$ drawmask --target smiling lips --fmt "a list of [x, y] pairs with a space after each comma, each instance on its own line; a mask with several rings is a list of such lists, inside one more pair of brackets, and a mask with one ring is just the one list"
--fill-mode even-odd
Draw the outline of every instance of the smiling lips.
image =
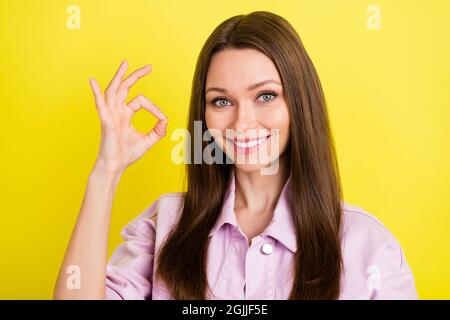
[[255, 150], [262, 144], [271, 136], [269, 135], [270, 136], [260, 137], [262, 138], [251, 139], [247, 137], [244, 139], [239, 139], [235, 138], [234, 141], [227, 139], [228, 140], [233, 143], [235, 151], [241, 153], [249, 153]]

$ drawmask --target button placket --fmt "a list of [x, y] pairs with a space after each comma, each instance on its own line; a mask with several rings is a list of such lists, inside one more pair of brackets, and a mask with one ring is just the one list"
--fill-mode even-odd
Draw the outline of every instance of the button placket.
[[274, 281], [275, 273], [274, 267], [275, 269], [274, 260], [277, 260], [275, 249], [275, 244], [274, 239], [269, 237], [265, 237], [265, 241], [261, 248], [263, 253], [266, 257], [266, 275], [265, 273], [266, 279], [266, 294], [265, 299], [275, 299], [275, 285]]
[[[259, 235], [253, 239], [252, 243], [248, 249], [246, 256], [245, 274], [246, 282], [245, 299], [270, 299], [273, 294], [273, 282], [271, 278], [273, 275], [271, 264], [273, 263], [271, 255], [273, 251], [273, 243], [264, 236]], [[265, 251], [267, 252], [271, 249], [271, 250], [269, 255], [262, 252], [262, 248], [266, 243], [270, 244], [270, 249], [267, 245]]]
[[243, 267], [238, 266], [245, 263], [244, 257], [241, 252], [241, 244], [246, 242], [242, 238], [237, 230], [230, 228], [230, 242], [225, 256], [225, 260], [220, 271], [215, 287], [213, 290], [213, 295], [218, 299], [240, 299], [241, 294], [236, 292], [230, 292], [229, 287], [238, 287], [241, 283], [245, 283]]

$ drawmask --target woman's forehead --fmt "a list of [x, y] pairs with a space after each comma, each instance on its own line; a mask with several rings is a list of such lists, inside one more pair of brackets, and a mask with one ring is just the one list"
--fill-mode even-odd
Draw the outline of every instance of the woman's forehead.
[[217, 53], [213, 56], [210, 64], [208, 70], [206, 85], [213, 87], [233, 87], [246, 88], [251, 85], [265, 80], [272, 79], [281, 82], [277, 69], [271, 59], [261, 52], [254, 49], [227, 49]]

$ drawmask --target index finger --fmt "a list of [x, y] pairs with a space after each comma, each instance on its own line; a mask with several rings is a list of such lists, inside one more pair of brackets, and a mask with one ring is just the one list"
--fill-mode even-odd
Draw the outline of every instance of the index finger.
[[157, 106], [149, 99], [144, 96], [144, 95], [140, 94], [135, 98], [128, 103], [128, 106], [135, 112], [136, 112], [142, 107], [150, 112], [159, 119], [162, 120], [167, 120], [167, 118]]

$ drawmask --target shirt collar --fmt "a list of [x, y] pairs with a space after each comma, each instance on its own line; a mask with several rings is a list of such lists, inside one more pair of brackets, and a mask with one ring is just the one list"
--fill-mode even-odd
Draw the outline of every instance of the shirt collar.
[[[292, 252], [296, 252], [297, 248], [295, 228], [291, 204], [292, 199], [291, 180], [291, 176], [290, 174], [283, 188], [274, 210], [273, 219], [261, 234], [262, 235], [268, 235], [274, 238], [281, 243]], [[229, 185], [225, 194], [225, 198], [222, 210], [216, 222], [209, 235], [210, 237], [225, 224], [230, 224], [237, 228], [238, 224], [234, 210], [235, 196], [235, 175], [234, 168], [231, 172], [231, 180]]]

